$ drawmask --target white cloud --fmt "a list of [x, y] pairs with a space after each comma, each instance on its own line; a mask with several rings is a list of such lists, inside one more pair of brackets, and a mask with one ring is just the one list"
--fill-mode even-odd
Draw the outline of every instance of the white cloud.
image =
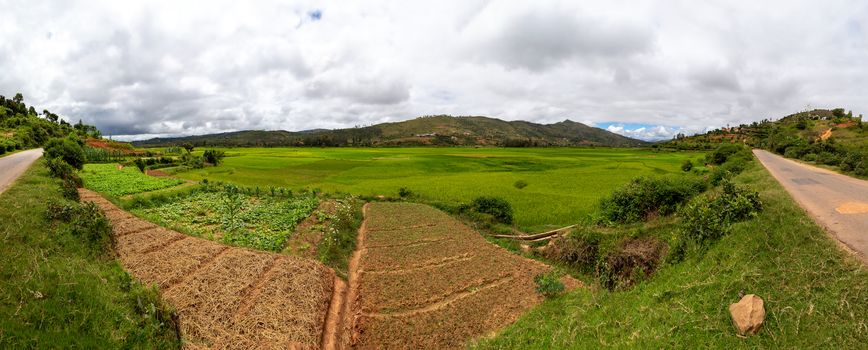
[[470, 114], [550, 123], [566, 119], [595, 123], [616, 121], [625, 125], [664, 125], [668, 127], [623, 128], [621, 134], [648, 139], [670, 137], [674, 133], [786, 115], [808, 104], [819, 107], [842, 107], [868, 113], [868, 70], [864, 63], [868, 54], [868, 4], [857, 1], [711, 1], [701, 2], [661, 1], [423, 1], [322, 3], [314, 1], [259, 1], [254, 4], [234, 1], [38, 1], [18, 2], [0, 0], [0, 94], [9, 96], [20, 91], [32, 105], [95, 124], [109, 134], [177, 135], [247, 129], [302, 129], [343, 127], [406, 119], [425, 114]]

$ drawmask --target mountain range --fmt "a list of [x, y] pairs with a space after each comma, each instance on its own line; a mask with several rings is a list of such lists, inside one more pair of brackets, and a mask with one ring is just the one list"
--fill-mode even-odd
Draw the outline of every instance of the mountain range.
[[623, 136], [601, 129], [568, 120], [551, 124], [540, 124], [524, 121], [509, 121], [479, 116], [456, 116], [438, 115], [421, 117], [404, 121], [378, 124], [364, 127], [331, 130], [319, 129], [293, 132], [280, 130], [269, 131], [251, 130], [171, 138], [157, 138], [132, 142], [137, 147], [161, 147], [188, 144], [199, 146], [270, 147], [289, 146], [495, 146], [518, 147], [573, 146], [597, 146], [628, 147], [645, 146], [647, 142]]

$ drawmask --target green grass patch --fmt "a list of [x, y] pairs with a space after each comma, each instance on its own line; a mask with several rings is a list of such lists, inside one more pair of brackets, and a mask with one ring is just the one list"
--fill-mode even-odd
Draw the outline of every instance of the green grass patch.
[[[830, 238], [792, 200], [781, 186], [756, 162], [734, 180], [758, 191], [764, 209], [753, 219], [733, 224], [728, 233], [702, 253], [688, 255], [683, 262], [661, 266], [651, 278], [626, 291], [612, 292], [602, 289], [581, 289], [547, 301], [493, 338], [480, 340], [474, 347], [480, 349], [522, 348], [527, 349], [572, 348], [828, 348], [847, 349], [862, 348], [868, 341], [868, 271], [855, 259], [841, 252]], [[755, 336], [740, 339], [731, 323], [728, 306], [738, 300], [741, 293], [756, 294], [764, 299], [767, 314], [764, 328]]]
[[180, 178], [198, 181], [204, 179], [230, 182], [246, 186], [307, 188], [372, 197], [378, 195], [397, 197], [402, 187], [422, 202], [467, 203], [479, 196], [496, 195], [510, 202], [515, 212], [515, 225], [526, 231], [536, 231], [573, 224], [591, 212], [599, 198], [640, 175], [682, 173], [681, 165], [685, 159], [696, 158], [702, 153], [686, 152], [659, 152], [637, 149], [549, 148], [515, 149], [503, 148], [419, 148], [259, 148], [225, 149], [227, 155], [221, 166], [177, 172]]
[[39, 161], [18, 180], [14, 186], [0, 196], [0, 276], [0, 348], [18, 349], [27, 348], [180, 348], [180, 343], [174, 331], [160, 324], [156, 311], [161, 309], [158, 294], [155, 290], [139, 286], [104, 249], [90, 241], [75, 227], [60, 221], [50, 221], [45, 214], [49, 203], [76, 204], [61, 197], [59, 180], [50, 178], [43, 161]]
[[134, 167], [125, 167], [119, 171], [116, 164], [86, 164], [83, 169], [79, 174], [84, 182], [84, 186], [92, 190], [115, 197], [162, 189], [175, 186], [180, 184], [184, 181], [178, 179], [153, 177], [144, 174]]

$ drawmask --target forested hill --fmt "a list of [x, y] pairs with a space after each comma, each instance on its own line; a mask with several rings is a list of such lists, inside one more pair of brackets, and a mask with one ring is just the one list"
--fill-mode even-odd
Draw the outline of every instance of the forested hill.
[[296, 132], [282, 131], [244, 131], [174, 138], [159, 138], [133, 142], [136, 147], [176, 146], [187, 143], [197, 146], [410, 146], [422, 145], [455, 146], [471, 146], [476, 145], [520, 147], [567, 146], [593, 145], [600, 146], [640, 146], [648, 144], [643, 141], [626, 137], [601, 129], [568, 120], [552, 124], [539, 124], [523, 121], [508, 121], [480, 116], [458, 117], [441, 115], [423, 117], [400, 122], [378, 124], [372, 126], [346, 129], [326, 130], [321, 129]]
[[721, 143], [742, 143], [755, 147], [769, 150], [787, 157], [820, 164], [839, 167], [841, 171], [861, 176], [868, 176], [868, 123], [863, 123], [862, 115], [854, 116], [852, 112], [838, 108], [832, 110], [818, 109], [792, 114], [776, 120], [767, 119], [749, 124], [715, 130], [702, 134], [691, 136], [679, 135], [675, 139], [655, 145], [655, 147], [686, 149], [709, 149], [717, 147]]
[[84, 124], [80, 121], [75, 124], [71, 124], [62, 119], [58, 115], [46, 110], [39, 111], [33, 106], [26, 106], [23, 95], [18, 93], [11, 98], [0, 95], [0, 154], [17, 150], [40, 147], [51, 138], [60, 137], [66, 137], [71, 134], [75, 134], [82, 139], [89, 138], [101, 138], [100, 132], [96, 127]]

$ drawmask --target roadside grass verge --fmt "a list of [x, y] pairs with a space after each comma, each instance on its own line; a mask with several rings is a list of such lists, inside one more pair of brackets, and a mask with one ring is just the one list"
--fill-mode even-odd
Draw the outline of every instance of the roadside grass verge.
[[75, 204], [62, 198], [58, 180], [50, 178], [43, 161], [38, 161], [6, 192], [0, 196], [0, 302], [0, 348], [180, 348], [180, 343], [174, 331], [160, 324], [150, 306], [159, 300], [155, 290], [146, 288], [131, 280], [129, 276], [105, 249], [70, 233], [68, 224], [46, 219], [46, 210], [49, 202]]
[[[616, 347], [624, 348], [862, 348], [868, 340], [868, 272], [859, 261], [840, 251], [832, 240], [792, 200], [785, 190], [755, 161], [733, 181], [759, 191], [764, 210], [754, 219], [734, 224], [729, 232], [702, 254], [690, 254], [680, 263], [662, 265], [651, 278], [626, 291], [612, 292], [602, 289], [582, 289], [548, 301], [493, 338], [481, 339], [472, 347], [480, 349], [521, 348], [527, 349]], [[766, 323], [758, 335], [747, 338], [737, 337], [727, 307], [738, 300], [741, 293], [756, 294], [765, 299]]]

